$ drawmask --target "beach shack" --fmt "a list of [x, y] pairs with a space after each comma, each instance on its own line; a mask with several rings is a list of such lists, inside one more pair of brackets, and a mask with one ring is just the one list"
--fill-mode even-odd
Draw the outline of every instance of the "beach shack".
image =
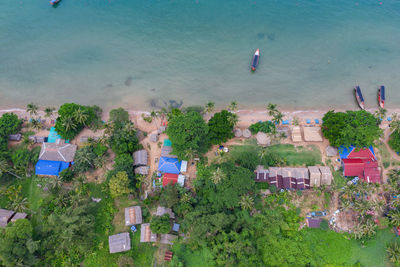
[[304, 139], [307, 142], [322, 142], [323, 140], [321, 133], [321, 128], [316, 126], [311, 126], [313, 127], [303, 127]]
[[181, 166], [180, 171], [181, 173], [185, 173], [187, 172], [187, 168], [188, 162], [186, 160], [182, 160], [181, 162]]
[[131, 206], [133, 207], [129, 207], [125, 208], [125, 225], [128, 226], [133, 225], [142, 224], [142, 211], [140, 206]]
[[255, 171], [255, 182], [269, 182], [269, 170], [264, 168], [264, 166], [260, 165], [258, 165]]
[[160, 237], [160, 242], [161, 244], [165, 244], [172, 245], [174, 240], [177, 238], [177, 235], [167, 234], [161, 234]]
[[135, 170], [135, 174], [140, 175], [148, 175], [149, 171], [149, 166], [139, 166], [141, 167], [136, 167]]
[[321, 173], [321, 185], [331, 185], [332, 181], [332, 173], [330, 168], [326, 166], [320, 166], [319, 169]]
[[346, 177], [353, 177], [357, 176], [364, 181], [370, 183], [380, 183], [381, 178], [380, 169], [378, 164], [377, 159], [372, 146], [359, 149], [352, 146], [348, 148], [341, 146], [339, 149], [339, 153], [341, 160], [343, 168], [343, 175]]
[[109, 252], [111, 253], [115, 253], [127, 251], [131, 249], [131, 243], [130, 236], [128, 232], [124, 232], [122, 233], [110, 236], [109, 237]]
[[[296, 168], [294, 172], [294, 176], [296, 185], [296, 189], [300, 189], [300, 190], [309, 188], [309, 170], [306, 168]], [[306, 187], [306, 182], [308, 185], [308, 187]]]
[[55, 143], [51, 143], [47, 142], [43, 143], [41, 149], [38, 162], [37, 162], [35, 170], [37, 175], [50, 176], [58, 176], [60, 172], [72, 166], [75, 155], [78, 146], [74, 145], [65, 143], [63, 139], [58, 139]]
[[146, 150], [142, 149], [142, 150], [135, 151], [133, 154], [134, 164], [134, 166], [146, 166], [148, 163], [148, 154]]
[[157, 234], [153, 233], [150, 228], [150, 223], [143, 223], [145, 224], [141, 224], [140, 235], [140, 242], [144, 243], [149, 242], [156, 242], [157, 240]]
[[176, 158], [165, 157], [161, 157], [159, 161], [158, 170], [159, 172], [164, 173], [179, 174], [180, 172], [181, 166], [181, 162]]
[[295, 142], [302, 142], [302, 139], [301, 130], [300, 126], [294, 126], [292, 130], [292, 141]]
[[12, 211], [4, 209], [0, 209], [0, 227], [6, 227], [7, 225], [11, 220], [12, 216], [14, 215], [14, 211]]
[[175, 218], [175, 215], [173, 211], [172, 210], [172, 209], [161, 206], [158, 206], [156, 212], [155, 216], [161, 216], [165, 214], [169, 214], [170, 218], [173, 219]]
[[308, 166], [309, 173], [310, 185], [309, 183], [310, 187], [319, 187], [321, 184], [321, 173], [319, 168], [315, 166], [310, 166], [309, 168]]
[[286, 189], [295, 188], [295, 183], [293, 186], [292, 181], [292, 177], [294, 177], [293, 169], [291, 168], [282, 168], [282, 180], [283, 184], [282, 185], [282, 189]]
[[278, 188], [283, 188], [282, 171], [283, 170], [279, 167], [270, 167], [269, 170], [269, 182], [271, 185], [275, 185]]

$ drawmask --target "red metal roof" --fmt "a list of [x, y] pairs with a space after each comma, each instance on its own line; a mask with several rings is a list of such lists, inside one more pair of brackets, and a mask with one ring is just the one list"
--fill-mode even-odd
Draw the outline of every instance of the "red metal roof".
[[347, 157], [347, 159], [367, 159], [375, 161], [376, 159], [374, 155], [370, 149], [368, 148], [363, 148], [361, 149], [353, 149], [349, 154]]
[[164, 173], [163, 182], [163, 187], [171, 183], [173, 185], [177, 183], [178, 179], [178, 174], [166, 173]]
[[374, 161], [369, 161], [365, 159], [356, 159], [352, 158], [354, 159], [343, 159], [344, 167], [344, 176], [357, 176], [361, 179], [365, 181], [365, 182], [378, 183], [380, 182], [380, 172], [378, 166], [378, 162]]
[[361, 159], [343, 159], [344, 167], [344, 176], [363, 176], [364, 170], [364, 161]]

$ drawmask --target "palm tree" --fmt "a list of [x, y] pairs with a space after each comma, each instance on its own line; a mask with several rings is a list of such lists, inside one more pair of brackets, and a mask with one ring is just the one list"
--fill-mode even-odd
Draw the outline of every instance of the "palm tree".
[[32, 119], [31, 121], [31, 125], [33, 129], [40, 130], [43, 126], [43, 125], [40, 121], [36, 119]]
[[0, 159], [0, 176], [1, 176], [5, 173], [7, 173], [17, 178], [21, 179], [23, 178], [14, 173], [10, 171], [10, 167], [6, 160], [2, 159]]
[[383, 108], [379, 108], [375, 113], [375, 117], [380, 120], [383, 120], [384, 119], [387, 112], [387, 110]]
[[268, 150], [266, 148], [262, 148], [259, 152], [258, 155], [260, 158], [260, 162], [263, 160], [268, 153]]
[[268, 104], [267, 108], [269, 116], [272, 116], [272, 122], [274, 122], [276, 124], [280, 124], [282, 122], [284, 115], [277, 109], [277, 105], [275, 104], [270, 104], [272, 103]]
[[221, 168], [219, 167], [212, 173], [211, 180], [212, 180], [214, 184], [218, 184], [219, 183], [225, 178], [225, 174]]
[[142, 175], [140, 175], [136, 177], [136, 187], [141, 191], [143, 185], [145, 185], [146, 188], [149, 184], [149, 183], [146, 176]]
[[45, 117], [46, 117], [50, 118], [53, 114], [55, 110], [55, 108], [51, 107], [46, 107], [44, 111], [45, 113]]
[[398, 227], [400, 227], [400, 211], [394, 210], [393, 210], [388, 214], [392, 217], [391, 218], [390, 220], [393, 225], [393, 226]]
[[353, 234], [355, 239], [361, 239], [364, 235], [364, 230], [361, 224], [357, 224], [354, 228], [353, 230]]
[[244, 210], [249, 210], [253, 209], [254, 203], [254, 198], [249, 195], [243, 195], [240, 200], [239, 203], [243, 211]]
[[210, 102], [207, 103], [205, 107], [206, 112], [209, 113], [213, 112], [213, 111], [215, 107], [215, 103], [210, 101]]
[[389, 244], [386, 249], [388, 258], [390, 262], [395, 263], [400, 263], [400, 247], [398, 242], [394, 242], [390, 244]]
[[370, 210], [370, 206], [369, 202], [365, 201], [356, 201], [354, 206], [354, 210], [359, 213], [362, 217], [366, 214], [366, 212]]
[[65, 116], [62, 122], [62, 126], [64, 127], [67, 132], [73, 130], [75, 130], [77, 126], [73, 118], [69, 115], [70, 116]]
[[63, 184], [60, 178], [58, 177], [56, 177], [52, 179], [51, 178], [48, 184], [49, 188], [55, 191], [59, 189], [60, 187], [61, 189], [62, 184]]
[[293, 125], [298, 126], [300, 125], [300, 121], [298, 117], [293, 117]]
[[400, 169], [393, 169], [389, 171], [388, 178], [388, 183], [394, 188], [398, 187], [400, 182]]
[[238, 120], [238, 116], [236, 114], [232, 113], [231, 113], [229, 117], [227, 119], [228, 121], [233, 127], [237, 124]]
[[20, 196], [18, 196], [11, 201], [10, 205], [10, 209], [11, 209], [18, 212], [22, 212], [26, 210], [27, 210], [27, 205], [28, 203], [27, 198], [24, 198]]
[[398, 196], [397, 198], [393, 198], [390, 203], [394, 208], [400, 208], [400, 199]]
[[184, 193], [182, 196], [180, 201], [183, 203], [190, 204], [191, 204], [192, 200], [192, 198], [190, 194], [188, 193]]
[[228, 107], [229, 110], [234, 111], [238, 108], [237, 107], [238, 103], [236, 101], [232, 101]]
[[376, 233], [376, 229], [377, 225], [370, 221], [367, 221], [363, 226], [364, 234], [368, 237], [373, 237]]
[[78, 108], [78, 109], [74, 111], [73, 116], [73, 117], [77, 122], [86, 126], [86, 124], [88, 120], [88, 116], [86, 112], [87, 111], [85, 111], [80, 108]]
[[29, 105], [28, 103], [26, 110], [31, 116], [33, 115], [37, 115], [38, 110], [38, 106], [36, 104], [32, 103], [30, 103]]

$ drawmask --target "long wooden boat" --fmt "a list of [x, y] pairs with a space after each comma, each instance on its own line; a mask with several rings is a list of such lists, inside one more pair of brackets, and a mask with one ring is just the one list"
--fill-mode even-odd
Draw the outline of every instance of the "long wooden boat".
[[384, 108], [385, 100], [385, 86], [382, 85], [378, 90], [378, 99], [379, 105], [382, 109]]
[[365, 105], [363, 97], [361, 90], [359, 86], [356, 86], [354, 89], [357, 102], [361, 109], [365, 109]]
[[50, 4], [54, 6], [58, 4], [61, 0], [50, 0], [50, 2], [49, 0]]
[[259, 61], [260, 53], [259, 49], [257, 49], [254, 54], [253, 59], [251, 65], [251, 69], [252, 71], [256, 71], [256, 69], [258, 65]]

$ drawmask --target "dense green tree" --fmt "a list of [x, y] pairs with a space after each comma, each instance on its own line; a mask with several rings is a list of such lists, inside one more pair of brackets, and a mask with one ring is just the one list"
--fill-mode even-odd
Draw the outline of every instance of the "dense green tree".
[[153, 233], [161, 234], [165, 234], [171, 231], [171, 225], [170, 218], [169, 214], [165, 214], [161, 216], [156, 216], [152, 217], [152, 219], [150, 223], [150, 228]]
[[118, 172], [113, 176], [112, 176], [109, 182], [110, 194], [113, 198], [121, 196], [127, 194], [131, 192], [131, 190], [129, 187], [130, 182], [127, 173], [123, 171], [119, 172]]
[[55, 129], [60, 136], [65, 139], [73, 139], [84, 127], [88, 125], [92, 125], [96, 123], [100, 120], [101, 109], [96, 106], [84, 106], [73, 103], [66, 103], [61, 106], [58, 111], [59, 116], [56, 121]]
[[59, 179], [64, 182], [68, 182], [72, 181], [72, 180], [75, 175], [75, 171], [71, 168], [66, 168], [68, 169], [65, 169], [59, 173]]
[[125, 154], [121, 154], [117, 155], [114, 161], [114, 165], [113, 166], [115, 171], [120, 172], [118, 171], [123, 171], [127, 173], [128, 177], [132, 178], [134, 176], [133, 169], [133, 162], [134, 164], [133, 158], [131, 154], [123, 153]]
[[55, 109], [56, 108], [50, 107], [46, 107], [44, 111], [45, 112], [45, 116], [50, 118], [54, 113]]
[[215, 103], [210, 101], [205, 105], [205, 109], [207, 113], [211, 113], [213, 112], [215, 107]]
[[4, 264], [4, 266], [30, 266], [34, 265], [38, 263], [38, 259], [36, 258], [35, 253], [38, 249], [39, 243], [33, 240], [32, 236], [34, 232], [30, 223], [27, 219], [20, 219], [13, 223], [9, 224], [1, 233], [0, 238], [0, 264]]
[[208, 128], [206, 124], [200, 114], [196, 112], [189, 112], [189, 113], [177, 115], [172, 117], [169, 121], [169, 125], [167, 129], [167, 133], [169, 137], [172, 142], [173, 153], [181, 159], [187, 159], [187, 150], [197, 151], [197, 153], [202, 154], [206, 152], [209, 146], [208, 132]]
[[30, 162], [35, 160], [37, 155], [36, 155], [26, 148], [22, 147], [21, 147], [17, 149], [12, 153], [11, 158], [13, 163], [14, 169], [23, 174], [25, 174], [27, 171], [29, 167]]
[[280, 124], [282, 122], [284, 115], [277, 109], [277, 105], [275, 104], [270, 104], [272, 103], [268, 104], [267, 109], [269, 116], [273, 117], [272, 118], [272, 122], [276, 124]]
[[398, 242], [393, 242], [388, 245], [386, 250], [387, 252], [387, 256], [390, 262], [394, 263], [395, 264], [400, 265], [400, 246]]
[[358, 111], [354, 111], [338, 112], [330, 111], [325, 114], [323, 118], [322, 131], [324, 135], [329, 141], [331, 145], [338, 147], [342, 145], [348, 147], [352, 145], [360, 148], [373, 145], [376, 140], [378, 140], [382, 133], [382, 131], [379, 127], [380, 121], [372, 114], [363, 110]]
[[113, 151], [117, 154], [132, 153], [139, 148], [139, 142], [136, 131], [132, 122], [128, 121], [129, 122], [117, 123], [113, 123], [110, 130], [109, 137], [109, 143]]
[[235, 117], [236, 115], [231, 113], [226, 110], [222, 110], [221, 112], [215, 113], [208, 123], [209, 134], [208, 135], [210, 140], [212, 144], [219, 144], [226, 141], [234, 136], [233, 131], [234, 123], [229, 119]]
[[12, 113], [4, 113], [0, 118], [0, 138], [6, 138], [7, 141], [9, 135], [18, 133], [21, 128], [22, 123], [22, 119], [21, 121], [16, 114]]
[[124, 123], [129, 121], [129, 114], [125, 109], [121, 108], [117, 108], [110, 111], [110, 114], [109, 121], [115, 123]]
[[179, 202], [179, 198], [178, 185], [176, 184], [174, 185], [170, 184], [164, 187], [163, 188], [160, 197], [160, 204], [161, 204], [169, 208], [172, 208], [176, 206]]

